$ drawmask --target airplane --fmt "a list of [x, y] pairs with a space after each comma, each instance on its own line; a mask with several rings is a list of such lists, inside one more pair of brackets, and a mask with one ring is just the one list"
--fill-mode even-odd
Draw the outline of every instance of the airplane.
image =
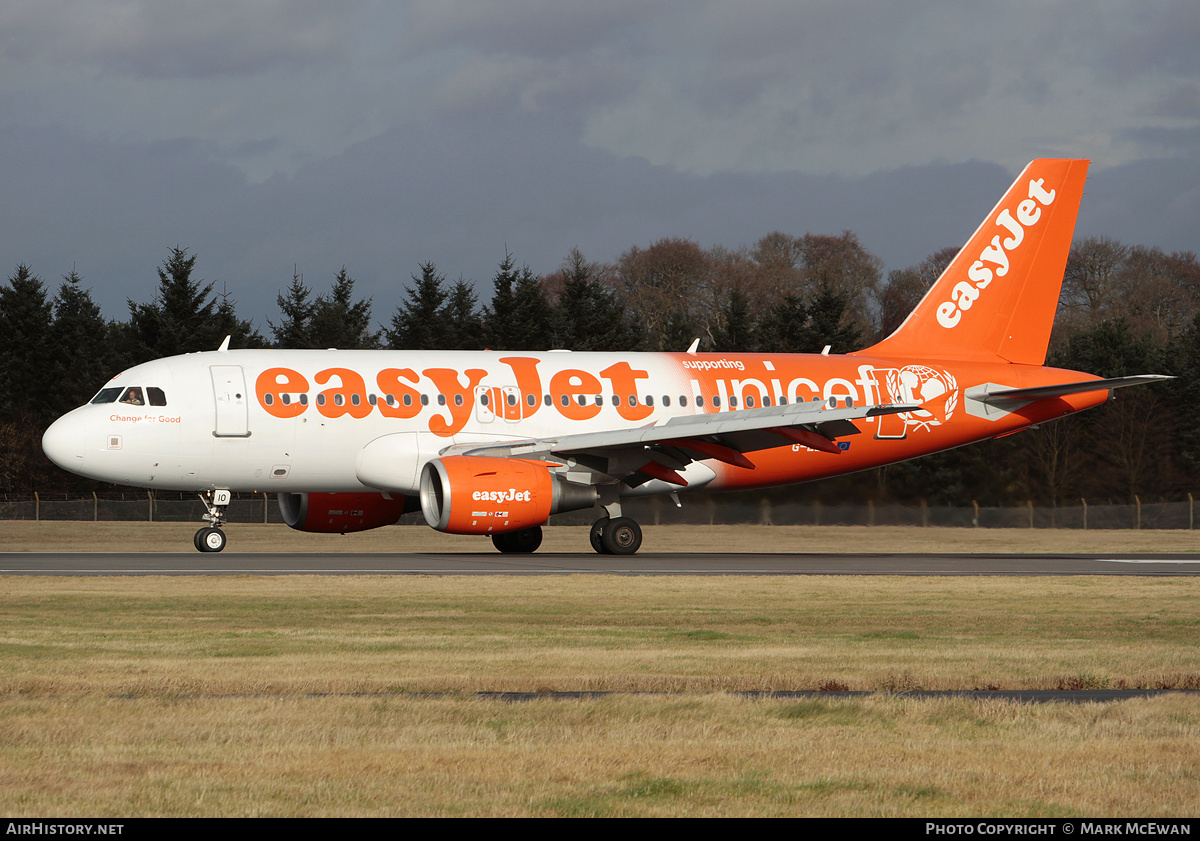
[[885, 465], [1005, 435], [1102, 404], [1119, 388], [1168, 378], [1154, 374], [1105, 379], [1086, 373], [1043, 367], [1089, 160], [1041, 159], [1029, 164], [900, 327], [872, 347], [842, 355], [697, 352], [645, 353], [353, 350], [230, 350], [228, 337], [220, 348], [144, 363], [115, 375], [90, 402], [55, 421], [43, 435], [43, 451], [61, 468], [93, 479], [145, 488], [198, 492], [207, 509], [193, 544], [204, 553], [225, 548], [225, 514], [233, 492], [275, 492], [284, 522], [299, 531], [343, 533], [386, 526], [418, 508], [432, 528], [454, 534], [488, 535], [500, 553], [530, 553], [541, 544], [543, 524], [555, 513], [595, 508], [589, 543], [597, 553], [633, 555], [643, 543], [639, 523], [622, 513], [622, 500], [645, 495], [758, 488], [804, 482]]

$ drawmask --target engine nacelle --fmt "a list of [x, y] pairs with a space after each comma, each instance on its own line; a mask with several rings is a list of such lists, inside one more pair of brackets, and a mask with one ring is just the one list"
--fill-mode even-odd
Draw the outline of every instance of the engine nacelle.
[[440, 531], [459, 534], [494, 534], [521, 530], [543, 524], [552, 514], [589, 507], [595, 504], [598, 496], [595, 487], [568, 482], [551, 472], [552, 465], [543, 461], [473, 456], [451, 456], [427, 462], [422, 471], [420, 489], [421, 507], [428, 525]]
[[389, 498], [379, 493], [281, 493], [277, 495], [280, 510], [285, 523], [292, 528], [306, 532], [329, 533], [342, 533], [366, 530], [393, 524], [408, 510], [415, 510], [415, 499], [399, 495]]

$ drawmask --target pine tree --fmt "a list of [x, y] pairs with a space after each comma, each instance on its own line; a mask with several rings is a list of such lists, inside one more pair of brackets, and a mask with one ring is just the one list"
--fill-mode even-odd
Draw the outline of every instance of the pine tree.
[[277, 305], [283, 314], [283, 320], [277, 325], [267, 320], [274, 337], [276, 347], [301, 349], [317, 347], [312, 341], [312, 322], [315, 303], [309, 300], [311, 289], [303, 285], [303, 278], [295, 267], [293, 277], [286, 296], [281, 292], [277, 297]]
[[743, 352], [752, 351], [757, 348], [757, 331], [747, 297], [740, 288], [734, 288], [730, 293], [727, 303], [723, 310], [720, 325], [714, 337], [715, 350], [722, 352]]
[[580, 351], [628, 351], [637, 349], [641, 337], [626, 318], [625, 308], [600, 281], [596, 265], [587, 261], [578, 249], [572, 249], [560, 270], [562, 288], [552, 314], [554, 347]]
[[859, 349], [861, 345], [861, 329], [858, 325], [866, 322], [852, 321], [848, 316], [849, 294], [827, 287], [821, 287], [808, 305], [809, 325], [808, 347], [811, 351], [818, 352], [828, 345], [837, 353], [844, 353]]
[[313, 305], [309, 346], [317, 348], [370, 349], [379, 347], [379, 333], [370, 331], [372, 303], [371, 298], [355, 301], [353, 294], [355, 281], [349, 275], [344, 265], [336, 276], [329, 294], [318, 296]]
[[809, 313], [799, 294], [789, 293], [771, 307], [760, 322], [758, 334], [759, 349], [765, 352], [782, 353], [812, 352], [808, 327]]
[[441, 346], [446, 349], [478, 350], [483, 348], [483, 324], [478, 305], [478, 299], [471, 284], [460, 277], [451, 290], [441, 314], [445, 336]]
[[53, 304], [54, 316], [50, 334], [54, 355], [55, 387], [47, 392], [47, 401], [52, 415], [59, 415], [86, 402], [116, 371], [120, 363], [113, 350], [110, 326], [103, 318], [99, 307], [92, 298], [89, 290], [82, 287], [82, 277], [73, 269], [63, 280]]
[[19, 264], [5, 287], [0, 287], [0, 353], [5, 373], [0, 379], [0, 418], [21, 423], [40, 423], [50, 419], [51, 412], [42, 396], [54, 369], [53, 348], [51, 337], [52, 309], [43, 283], [26, 264]]
[[445, 276], [437, 272], [435, 264], [430, 261], [420, 265], [421, 273], [410, 275], [413, 285], [405, 289], [406, 301], [398, 306], [387, 331], [388, 346], [393, 349], [426, 350], [443, 348], [446, 340], [445, 305], [448, 296], [444, 288]]
[[192, 279], [197, 255], [188, 255], [188, 250], [177, 246], [170, 250], [170, 255], [157, 269], [159, 287], [153, 300], [145, 305], [129, 300], [130, 318], [131, 359], [127, 360], [130, 364], [155, 358], [217, 348], [223, 336], [217, 338], [215, 326], [216, 300], [212, 294], [213, 284]]
[[515, 325], [518, 329], [517, 338], [511, 349], [530, 351], [548, 350], [551, 346], [551, 335], [553, 324], [552, 309], [542, 284], [542, 279], [525, 266], [519, 275], [514, 292], [514, 311]]
[[485, 344], [493, 350], [517, 350], [519, 331], [515, 321], [516, 313], [516, 302], [515, 289], [519, 274], [515, 267], [513, 256], [506, 251], [505, 256], [493, 278], [493, 294], [490, 306], [483, 313]]

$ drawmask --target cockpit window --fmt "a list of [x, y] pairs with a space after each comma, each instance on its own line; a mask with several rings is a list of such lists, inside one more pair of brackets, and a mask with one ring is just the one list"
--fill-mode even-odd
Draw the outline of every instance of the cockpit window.
[[141, 387], [129, 387], [125, 392], [120, 399], [121, 403], [140, 406], [145, 404]]
[[102, 404], [115, 402], [120, 394], [122, 389], [119, 387], [103, 388], [90, 402], [93, 404]]
[[165, 395], [162, 389], [155, 387], [147, 387], [146, 392], [151, 406], [163, 406], [167, 405]]

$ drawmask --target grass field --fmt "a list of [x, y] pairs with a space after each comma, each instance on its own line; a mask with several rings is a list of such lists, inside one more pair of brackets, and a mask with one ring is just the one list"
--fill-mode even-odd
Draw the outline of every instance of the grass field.
[[[4, 578], [0, 599], [0, 809], [9, 816], [257, 815], [700, 815], [1195, 816], [1200, 798], [1200, 703], [1182, 694], [1119, 703], [1022, 705], [998, 700], [915, 700], [892, 693], [915, 688], [1200, 687], [1200, 580], [1187, 578], [571, 577], [290, 577]], [[731, 693], [732, 689], [877, 689], [881, 694], [855, 700], [751, 700]], [[605, 698], [512, 703], [477, 697], [478, 691], [617, 690]], [[844, 551], [861, 551], [841, 535], [800, 535], [814, 541], [838, 538]]]

